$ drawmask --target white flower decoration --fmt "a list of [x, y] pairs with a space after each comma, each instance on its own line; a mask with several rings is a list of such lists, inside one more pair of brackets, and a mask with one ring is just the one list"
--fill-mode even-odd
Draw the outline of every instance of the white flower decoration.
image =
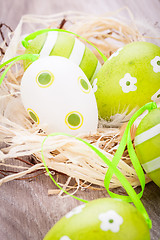
[[96, 78], [93, 83], [92, 86], [93, 92], [95, 93], [96, 92], [98, 87], [97, 88], [97, 83], [98, 79]]
[[64, 236], [59, 239], [61, 240], [71, 240], [68, 236]]
[[156, 102], [160, 101], [160, 88], [151, 98], [152, 101]]
[[72, 217], [72, 216], [80, 213], [85, 206], [85, 204], [81, 205], [73, 209], [73, 210], [66, 214], [66, 218], [68, 218]]
[[103, 231], [107, 231], [110, 230], [115, 233], [116, 232], [118, 232], [120, 228], [120, 226], [123, 222], [123, 218], [119, 215], [113, 210], [110, 210], [105, 213], [100, 214], [99, 216], [99, 220], [102, 221], [101, 226], [100, 226]]
[[133, 85], [136, 83], [137, 83], [137, 79], [134, 77], [133, 77], [128, 73], [127, 72], [124, 76], [124, 78], [120, 79], [119, 83], [122, 88], [122, 91], [125, 93], [129, 93], [131, 91], [135, 91], [137, 90], [137, 86]]
[[152, 62], [150, 62], [153, 67], [153, 71], [156, 73], [160, 72], [160, 56], [156, 56], [155, 58], [150, 61]]
[[110, 60], [114, 57], [118, 55], [121, 50], [124, 49], [122, 48], [124, 47], [120, 48], [109, 57], [108, 60]]

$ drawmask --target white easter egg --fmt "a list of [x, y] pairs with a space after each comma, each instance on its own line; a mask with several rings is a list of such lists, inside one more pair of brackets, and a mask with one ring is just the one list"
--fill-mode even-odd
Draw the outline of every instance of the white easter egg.
[[98, 120], [98, 114], [96, 100], [91, 86], [84, 72], [75, 64], [66, 58], [57, 56], [49, 56], [40, 58], [29, 66], [22, 77], [21, 86], [21, 93], [22, 101], [31, 118], [38, 124], [47, 124], [47, 133], [56, 132], [63, 132], [71, 134], [86, 133], [96, 132]]

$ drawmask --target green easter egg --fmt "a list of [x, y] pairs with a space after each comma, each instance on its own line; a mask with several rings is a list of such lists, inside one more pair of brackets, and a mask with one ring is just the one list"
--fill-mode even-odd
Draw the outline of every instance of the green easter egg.
[[130, 204], [122, 201], [108, 198], [104, 198], [92, 201], [84, 205], [81, 205], [77, 207], [70, 212], [58, 222], [54, 226], [47, 234], [44, 239], [45, 240], [106, 240], [110, 239], [115, 240], [149, 240], [150, 236], [149, 229], [144, 218], [138, 210]]
[[138, 158], [142, 165], [144, 169], [151, 179], [160, 187], [160, 109], [158, 108], [153, 110], [152, 110], [143, 118], [138, 127], [136, 132], [135, 143], [135, 148]]
[[113, 119], [111, 117], [124, 112], [128, 113], [135, 109], [139, 108], [148, 102], [153, 101], [159, 102], [160, 98], [160, 47], [148, 42], [133, 42], [121, 48], [110, 57], [104, 64], [98, 73], [96, 78], [93, 83], [95, 90], [95, 94], [97, 102], [99, 113], [99, 117], [108, 120]]
[[[95, 76], [101, 67], [101, 66], [98, 60], [91, 50], [83, 43], [72, 35], [70, 34], [65, 33], [61, 32], [51, 31], [52, 32], [45, 33], [38, 36], [30, 42], [28, 47], [25, 52], [27, 54], [40, 54], [40, 56], [60, 56], [65, 57], [69, 59], [79, 66], [83, 71], [89, 80], [91, 80], [95, 78]], [[26, 70], [31, 63], [31, 61], [29, 60], [25, 60], [24, 63], [24, 67]]]

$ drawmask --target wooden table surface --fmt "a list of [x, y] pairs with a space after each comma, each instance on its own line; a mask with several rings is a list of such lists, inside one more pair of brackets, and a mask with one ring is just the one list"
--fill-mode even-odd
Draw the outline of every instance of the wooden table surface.
[[[62, 198], [55, 196], [48, 196], [48, 189], [53, 189], [55, 187], [51, 180], [46, 176], [42, 175], [31, 181], [27, 180], [13, 181], [5, 184], [0, 187], [0, 239], [7, 240], [15, 239], [16, 240], [41, 240], [52, 226], [65, 214], [74, 207], [81, 203], [72, 198]], [[52, 14], [68, 10], [72, 10], [90, 12], [94, 14], [103, 14], [109, 11], [114, 11], [124, 6], [128, 6], [134, 15], [135, 19], [141, 21], [148, 22], [154, 25], [158, 26], [159, 34], [160, 36], [160, 0], [129, 0], [115, 0], [111, 1], [107, 0], [83, 0], [79, 1], [73, 0], [40, 0], [34, 0], [30, 1], [24, 0], [0, 0], [0, 22], [4, 22], [14, 29], [18, 23], [22, 14]], [[151, 231], [151, 240], [158, 240], [160, 237], [160, 189], [153, 183], [146, 184], [146, 188], [142, 200], [153, 222], [153, 227]], [[78, 191], [77, 196], [90, 200], [107, 196], [106, 190], [102, 191], [84, 190], [86, 191]], [[65, 177], [61, 175], [61, 180], [63, 181]]]

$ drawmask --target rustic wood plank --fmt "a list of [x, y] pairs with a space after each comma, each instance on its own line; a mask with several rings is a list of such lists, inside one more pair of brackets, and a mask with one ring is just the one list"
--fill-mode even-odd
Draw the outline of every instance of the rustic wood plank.
[[[160, 4], [160, 0], [140, 0], [142, 1], [136, 0], [113, 0], [115, 1], [97, 0], [83, 0], [79, 1], [67, 0], [55, 1], [57, 0], [48, 0], [44, 1], [40, 0], [34, 0], [30, 1], [24, 0], [18, 1], [20, 0], [14, 0], [14, 2], [11, 0], [1, 0], [0, 11], [0, 21], [4, 21], [8, 24], [14, 29], [18, 23], [22, 15], [27, 14], [43, 14], [47, 15], [65, 11], [79, 11], [96, 14], [106, 14], [107, 12], [114, 11], [118, 10], [119, 8], [128, 7], [134, 15], [135, 19], [142, 22], [146, 20], [153, 24], [159, 21]], [[125, 16], [125, 10], [124, 13]]]
[[[63, 216], [74, 207], [82, 203], [74, 199], [69, 197], [65, 198], [61, 198], [57, 196], [48, 196], [47, 190], [55, 187], [49, 178], [45, 176], [41, 176], [33, 181], [15, 181], [7, 183], [1, 186], [0, 191], [0, 234], [2, 239], [7, 240], [14, 239], [18, 240], [23, 239], [29, 240], [34, 239], [42, 239], [49, 229]], [[153, 221], [153, 227], [151, 233], [152, 240], [157, 240], [160, 236], [160, 232], [159, 228], [160, 222], [160, 189], [153, 183], [149, 183], [146, 187], [144, 195], [142, 199], [144, 205], [150, 216]], [[76, 195], [84, 199], [91, 200], [108, 196], [105, 190], [101, 191], [86, 190], [84, 191], [79, 191]]]
[[[72, 198], [60, 198], [56, 196], [48, 196], [47, 190], [55, 186], [47, 176], [40, 176], [32, 181], [25, 180], [17, 181], [13, 181], [5, 184], [0, 187], [0, 239], [7, 240], [13, 239], [20, 240], [38, 240], [42, 239], [49, 229], [65, 214], [74, 207], [81, 203]], [[160, 25], [159, 19], [160, 7], [160, 0], [129, 0], [131, 1], [123, 0], [108, 1], [104, 0], [83, 0], [79, 1], [67, 0], [56, 1], [50, 0], [46, 1], [36, 0], [29, 1], [25, 0], [1, 0], [0, 11], [0, 22], [4, 22], [11, 26], [14, 29], [18, 23], [22, 14], [53, 14], [59, 12], [70, 10], [83, 11], [95, 14], [103, 14], [109, 11], [114, 11], [124, 6], [128, 6], [133, 13], [136, 20], [144, 22], [149, 21], [153, 26], [157, 21]], [[154, 183], [148, 183], [142, 200], [153, 222], [153, 227], [151, 231], [151, 240], [158, 240], [160, 237], [160, 190]], [[107, 196], [106, 191], [100, 191], [87, 190], [83, 191], [80, 191], [76, 194], [82, 198], [90, 200]], [[62, 176], [63, 181], [65, 177]], [[120, 189], [115, 192], [121, 191]]]

